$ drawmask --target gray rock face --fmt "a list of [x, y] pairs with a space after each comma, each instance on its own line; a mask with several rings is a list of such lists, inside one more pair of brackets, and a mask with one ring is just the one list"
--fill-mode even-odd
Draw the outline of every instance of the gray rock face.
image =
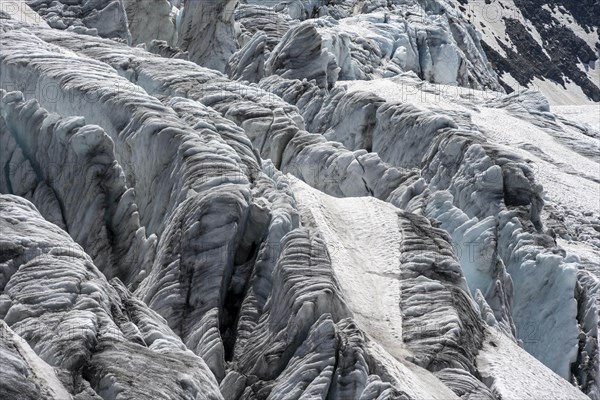
[[[551, 183], [517, 148], [509, 149], [487, 134], [494, 127], [483, 115], [506, 121], [516, 117], [592, 163], [593, 149], [586, 140], [568, 141], [566, 127], [536, 95], [510, 96], [488, 101], [479, 94], [432, 106], [414, 99], [393, 100], [389, 94], [399, 85], [413, 85], [435, 96], [448, 87], [428, 85], [427, 81], [456, 83], [473, 87], [494, 87], [495, 80], [470, 31], [440, 2], [410, 3], [426, 14], [420, 22], [398, 2], [284, 2], [273, 7], [244, 5], [234, 14], [240, 29], [234, 33], [233, 3], [215, 3], [215, 19], [206, 19], [208, 2], [185, 3], [179, 51], [163, 41], [135, 49], [117, 41], [37, 26], [11, 18], [0, 18], [0, 166], [0, 318], [0, 397], [100, 399], [471, 399], [542, 398], [549, 393], [568, 400], [598, 396], [598, 281], [585, 263], [559, 247], [545, 225], [561, 226], [546, 214], [541, 181]], [[528, 322], [545, 331], [543, 340], [529, 341]], [[369, 91], [358, 82], [339, 83], [343, 79], [368, 79]], [[142, 38], [146, 32], [141, 25], [131, 31]]]
[[478, 27], [484, 51], [500, 77], [499, 81], [508, 93], [518, 92], [530, 87], [539, 90], [550, 99], [553, 104], [580, 104], [600, 101], [600, 83], [597, 78], [598, 49], [600, 45], [600, 37], [597, 28], [600, 24], [598, 3], [591, 1], [578, 3], [560, 0], [542, 1], [534, 0], [519, 0], [512, 2], [495, 2], [476, 4], [469, 4], [463, 1], [452, 1], [467, 19]]

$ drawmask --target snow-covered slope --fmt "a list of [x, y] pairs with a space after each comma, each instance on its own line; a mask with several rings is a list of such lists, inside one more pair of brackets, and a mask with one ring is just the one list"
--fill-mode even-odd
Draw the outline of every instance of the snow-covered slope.
[[[408, 307], [397, 307], [403, 304], [403, 291], [411, 290], [407, 285], [402, 273], [404, 259], [402, 241], [402, 219], [406, 217], [395, 207], [372, 198], [334, 198], [313, 189], [301, 182], [294, 181], [293, 188], [303, 220], [322, 234], [332, 258], [332, 266], [348, 299], [348, 305], [354, 313], [358, 324], [388, 352], [401, 359], [406, 357], [412, 350], [401, 342], [403, 318], [410, 319], [413, 315]], [[505, 399], [538, 399], [541, 393], [552, 393], [553, 398], [567, 400], [587, 397], [576, 391], [564, 380], [544, 367], [540, 362], [528, 354], [502, 332], [493, 328], [486, 332], [486, 340], [477, 357], [476, 363], [483, 382], [490, 387], [494, 397]], [[456, 379], [451, 372], [442, 370], [437, 375], [443, 379]], [[432, 392], [436, 386], [432, 383], [418, 382], [419, 386], [427, 385], [431, 398], [435, 398]], [[435, 325], [444, 324], [433, 316], [429, 323]], [[432, 290], [430, 286], [421, 295]]]
[[456, 0], [452, 2], [475, 27], [481, 34], [483, 47], [487, 56], [499, 76], [499, 81], [508, 92], [521, 91], [527, 88], [534, 88], [545, 94], [552, 103], [559, 105], [596, 103], [600, 101], [600, 70], [598, 62], [600, 51], [600, 7], [597, 1], [591, 0], [576, 1], [564, 0], [498, 0], [482, 2]]
[[[357, 323], [379, 342], [391, 353], [401, 357], [405, 356], [401, 340], [402, 336], [402, 312], [399, 306], [401, 293], [399, 276], [400, 266], [400, 246], [402, 235], [398, 221], [398, 210], [391, 205], [368, 197], [339, 199], [331, 197], [313, 189], [298, 180], [292, 187], [304, 221], [318, 229], [325, 242], [332, 261], [332, 265], [347, 299], [348, 305], [356, 315]], [[381, 228], [373, 231], [373, 226]]]
[[[512, 257], [503, 259], [514, 283], [513, 315], [517, 329], [517, 337], [530, 339], [524, 346], [550, 365], [554, 365], [554, 370], [564, 376], [569, 376], [570, 363], [574, 361], [573, 350], [578, 341], [575, 326], [565, 320], [566, 325], [558, 325], [555, 329], [545, 328], [546, 314], [538, 315], [540, 307], [551, 308], [551, 299], [557, 299], [561, 290], [564, 297], [564, 305], [556, 308], [554, 319], [565, 312], [575, 315], [572, 293], [575, 289], [576, 267], [597, 278], [597, 266], [600, 261], [598, 222], [600, 214], [600, 166], [599, 162], [600, 134], [590, 126], [550, 113], [543, 97], [535, 93], [505, 97], [498, 94], [491, 99], [488, 92], [466, 91], [462, 95], [450, 87], [411, 85], [410, 81], [393, 79], [379, 82], [347, 82], [350, 90], [369, 90], [390, 101], [399, 100], [410, 101], [440, 114], [456, 117], [488, 141], [499, 145], [498, 150], [513, 152], [525, 160], [544, 189], [545, 210], [543, 214], [544, 229], [551, 234], [564, 249], [556, 254], [566, 255], [564, 267], [552, 266], [546, 262], [540, 263], [549, 274], [551, 269], [556, 268], [560, 275], [554, 278], [557, 286], [549, 290], [544, 298], [542, 289], [533, 290], [531, 283], [537, 279], [533, 274], [522, 275], [524, 264], [515, 264]], [[540, 338], [543, 331], [547, 342], [552, 335], [565, 346], [566, 354], [558, 359], [550, 357]], [[537, 299], [528, 295], [522, 298], [519, 292], [536, 294]]]
[[517, 346], [501, 332], [492, 331], [477, 358], [477, 365], [481, 373], [483, 381], [490, 386], [491, 390], [498, 398], [510, 400], [538, 399], [541, 391], [554, 399], [567, 400], [587, 397], [575, 392], [564, 385], [564, 380], [557, 375], [542, 367], [537, 360]]

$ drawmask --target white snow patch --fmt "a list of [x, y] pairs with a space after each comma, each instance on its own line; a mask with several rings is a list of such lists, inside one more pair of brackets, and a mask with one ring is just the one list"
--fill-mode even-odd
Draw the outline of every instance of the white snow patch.
[[348, 92], [359, 91], [365, 91], [374, 93], [387, 101], [397, 101], [410, 103], [428, 108], [471, 112], [473, 108], [471, 102], [481, 102], [496, 99], [506, 95], [504, 93], [488, 90], [477, 90], [459, 86], [431, 83], [402, 76], [398, 77], [365, 81], [360, 80], [350, 81], [339, 81], [337, 85], [343, 85], [347, 87]]
[[541, 7], [552, 13], [554, 18], [560, 22], [563, 25], [571, 30], [588, 44], [590, 48], [595, 49], [596, 44], [600, 41], [598, 34], [598, 27], [591, 27], [590, 32], [586, 32], [583, 27], [578, 24], [575, 19], [570, 12], [562, 7], [554, 7], [554, 9], [550, 8], [546, 3]]
[[520, 90], [522, 87], [516, 79], [510, 74], [506, 72], [504, 72], [500, 77], [500, 79], [506, 83], [508, 85], [515, 90]]
[[479, 353], [476, 361], [483, 380], [501, 400], [540, 400], [540, 393], [545, 393], [554, 400], [589, 400], [589, 398], [565, 380], [550, 370], [495, 328], [490, 328], [488, 338]]
[[504, 18], [509, 18], [517, 20], [523, 24], [528, 30], [532, 36], [540, 45], [544, 49], [542, 38], [533, 25], [529, 20], [525, 19], [520, 10], [512, 0], [497, 0], [489, 3], [481, 1], [470, 2], [466, 5], [467, 9], [466, 14], [469, 21], [473, 24], [475, 28], [481, 35], [482, 40], [504, 57], [506, 57], [505, 51], [499, 44], [500, 42], [512, 49], [515, 47], [507, 34]]
[[[510, 151], [518, 153], [525, 159], [531, 160], [537, 178], [552, 200], [570, 208], [600, 212], [600, 204], [598, 198], [600, 191], [600, 184], [584, 177], [600, 177], [600, 160], [593, 160], [580, 154], [559, 142], [545, 130], [502, 109], [481, 107], [482, 103], [505, 95], [498, 92], [476, 90], [448, 85], [434, 84], [408, 80], [404, 77], [369, 81], [343, 81], [349, 92], [360, 90], [372, 92], [388, 101], [409, 102], [421, 107], [433, 110], [447, 110], [467, 112], [471, 115], [472, 122], [480, 127], [491, 142], [510, 147]], [[593, 105], [551, 107], [559, 114], [588, 124], [595, 128], [600, 127], [600, 105], [593, 103]], [[591, 148], [600, 148], [600, 141], [562, 124], [572, 139], [584, 143]], [[541, 151], [536, 154], [519, 147], [523, 145], [532, 145]]]
[[401, 287], [399, 278], [401, 233], [399, 228], [397, 210], [394, 206], [371, 197], [335, 198], [321, 192], [294, 178], [293, 189], [304, 220], [309, 225], [318, 229], [328, 247], [334, 270], [346, 296], [346, 300], [354, 314], [359, 326], [373, 336], [391, 353], [398, 356], [407, 355], [402, 345], [402, 316], [400, 308], [400, 295]]
[[402, 315], [400, 307], [401, 283], [397, 275], [400, 268], [400, 246], [402, 238], [398, 222], [398, 210], [392, 205], [371, 197], [334, 198], [315, 189], [288, 174], [302, 216], [303, 224], [319, 231], [329, 251], [333, 268], [345, 295], [345, 300], [352, 311], [357, 325], [376, 342], [369, 342], [369, 348], [391, 374], [389, 378], [412, 398], [426, 400], [444, 400], [457, 399], [456, 395], [436, 378], [432, 373], [405, 360], [410, 353], [402, 343]]
[[543, 93], [551, 105], [598, 105], [598, 103], [593, 102], [583, 91], [580, 87], [573, 82], [566, 82], [564, 87], [558, 83], [548, 80], [542, 80], [536, 77], [535, 77], [529, 87], [533, 88]]
[[[475, 124], [482, 128], [488, 139], [499, 144], [509, 146], [510, 150], [519, 154], [524, 158], [530, 160], [537, 179], [543, 186], [545, 191], [552, 200], [571, 209], [575, 208], [581, 211], [590, 210], [599, 213], [600, 209], [598, 198], [600, 191], [600, 184], [584, 177], [600, 177], [600, 163], [582, 155], [563, 145], [543, 129], [512, 115], [502, 109], [482, 108], [478, 112], [471, 115], [472, 119]], [[600, 145], [599, 141], [572, 130], [573, 139], [588, 142], [591, 147]], [[542, 157], [518, 147], [525, 144], [534, 146], [546, 156]]]
[[[472, 122], [479, 126], [490, 141], [510, 147], [510, 150], [531, 161], [537, 178], [552, 199], [568, 207], [600, 212], [598, 197], [600, 190], [600, 184], [584, 177], [600, 177], [600, 160], [595, 161], [582, 155], [560, 143], [545, 130], [502, 109], [473, 106], [503, 95], [497, 92], [482, 91], [446, 85], [394, 80], [393, 78], [368, 81], [350, 81], [344, 82], [349, 91], [363, 90], [372, 92], [388, 101], [410, 102], [423, 108], [468, 112], [471, 116]], [[600, 126], [600, 105], [595, 104], [585, 106], [553, 107], [557, 112], [595, 127]], [[582, 133], [563, 125], [572, 139], [585, 143], [591, 148], [600, 148], [600, 140], [587, 136]], [[533, 145], [542, 152], [537, 155], [519, 147], [523, 145]], [[542, 153], [548, 157], [541, 158]]]
[[[559, 237], [557, 240], [558, 245], [567, 251], [567, 258], [570, 254], [574, 255], [581, 260], [600, 266], [600, 250], [594, 247], [592, 247], [584, 243], [576, 241], [568, 241], [563, 239]], [[600, 280], [600, 274], [599, 277]]]
[[588, 126], [600, 132], [600, 104], [596, 104], [592, 105], [579, 105], [553, 106], [551, 109], [554, 113], [563, 117], [570, 119]]

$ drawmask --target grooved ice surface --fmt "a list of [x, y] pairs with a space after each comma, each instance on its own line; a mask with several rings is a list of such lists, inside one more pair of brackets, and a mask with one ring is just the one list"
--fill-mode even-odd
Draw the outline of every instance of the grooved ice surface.
[[[553, 109], [542, 95], [531, 91], [510, 95], [494, 91], [501, 89], [474, 29], [449, 1], [295, 1], [241, 4], [201, 1], [129, 1], [120, 6], [112, 27], [125, 28], [123, 37], [83, 28], [65, 28], [59, 23], [79, 25], [76, 4], [55, 2], [49, 25], [16, 13], [0, 13], [0, 318], [0, 397], [99, 399], [502, 399], [519, 398], [598, 399], [599, 208], [595, 205], [598, 130], [587, 109]], [[102, 24], [104, 2], [89, 3], [90, 11]]]

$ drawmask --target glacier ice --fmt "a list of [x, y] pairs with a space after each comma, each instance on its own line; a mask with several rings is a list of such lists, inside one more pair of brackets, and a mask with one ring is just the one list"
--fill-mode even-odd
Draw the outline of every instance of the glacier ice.
[[[593, 197], [598, 190], [598, 129], [554, 110], [540, 93], [529, 91], [505, 96], [473, 28], [449, 1], [287, 1], [281, 2], [135, 1], [93, 2], [80, 9], [77, 1], [28, 2], [46, 23], [12, 13], [0, 13], [0, 225], [0, 368], [0, 397], [100, 399], [135, 398], [202, 399], [541, 399], [598, 399], [600, 268], [600, 214]], [[570, 179], [582, 193], [571, 193]]]
[[127, 16], [128, 28], [131, 35], [132, 44], [136, 45], [141, 43], [150, 44], [153, 40], [164, 41], [173, 46], [177, 42], [176, 19], [180, 11], [166, 0], [157, 0], [152, 2], [131, 0], [123, 0], [124, 6]]
[[235, 51], [235, 45], [233, 41], [234, 33], [234, 9], [237, 1], [227, 0], [223, 1], [205, 0], [186, 0], [181, 11], [181, 22], [179, 22], [178, 47], [189, 53], [189, 59], [213, 69], [223, 71], [229, 58]]
[[[68, 30], [82, 34], [97, 35], [104, 37], [119, 39], [127, 42], [131, 42], [131, 34], [128, 28], [128, 20], [123, 0], [106, 0], [92, 1], [76, 0], [52, 1], [48, 0], [40, 1], [33, 1], [23, 0], [26, 4], [38, 13], [47, 23], [51, 28]], [[19, 10], [23, 10], [23, 5], [18, 5]]]
[[[18, 351], [27, 363], [23, 368], [33, 369], [30, 386], [38, 386], [38, 392], [33, 393], [32, 399], [42, 394], [52, 399], [64, 393], [85, 393], [92, 389], [93, 396], [107, 397], [119, 395], [135, 399], [143, 393], [161, 397], [170, 392], [178, 392], [180, 396], [201, 392], [206, 399], [221, 399], [216, 381], [201, 358], [188, 351], [180, 340], [166, 325], [164, 320], [129, 292], [118, 279], [107, 280], [80, 246], [74, 243], [67, 233], [51, 223], [44, 220], [33, 205], [26, 200], [12, 195], [1, 195], [3, 246], [2, 318], [3, 330], [9, 329], [14, 332], [3, 336], [3, 353], [15, 345], [24, 346], [22, 339], [31, 347], [27, 353]], [[3, 380], [2, 392], [6, 393], [11, 384]], [[3, 357], [2, 362], [18, 362], [13, 357]], [[172, 379], [164, 379], [166, 371], [170, 371]], [[60, 375], [62, 379], [52, 376], [53, 372]], [[32, 357], [32, 349], [39, 358]], [[43, 271], [52, 271], [49, 276]]]

